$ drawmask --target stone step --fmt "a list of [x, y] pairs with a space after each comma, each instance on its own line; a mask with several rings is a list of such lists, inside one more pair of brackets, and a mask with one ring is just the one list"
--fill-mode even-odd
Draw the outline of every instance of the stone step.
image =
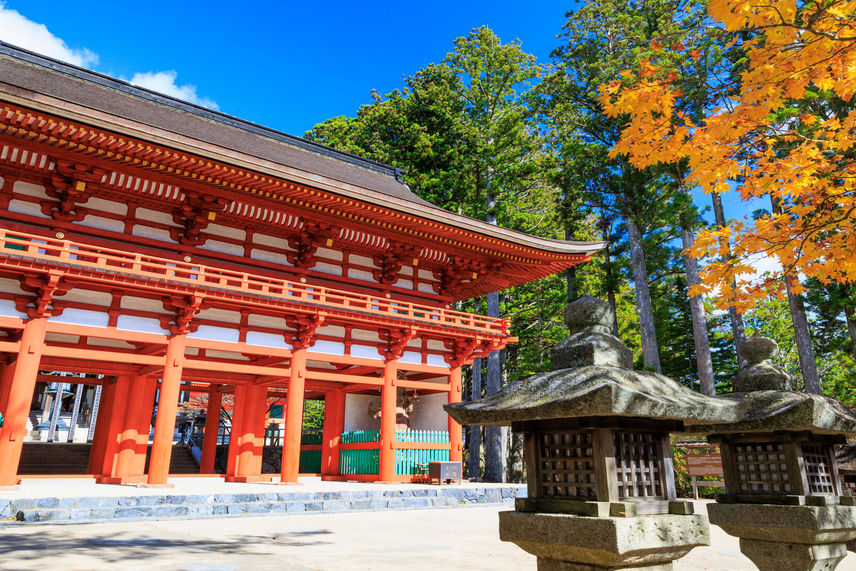
[[[39, 443], [25, 443], [22, 452], [18, 473], [22, 475], [43, 475], [47, 474], [66, 475], [82, 475], [87, 474], [91, 444]], [[170, 474], [196, 474], [199, 470], [199, 465], [187, 447], [183, 445], [173, 445], [170, 468]]]
[[428, 489], [351, 491], [335, 492], [247, 493], [196, 495], [156, 495], [0, 500], [0, 520], [7, 525], [92, 521], [122, 521], [275, 515], [321, 512], [341, 512], [365, 510], [432, 508], [448, 508], [474, 504], [501, 503], [512, 503], [518, 494], [525, 495], [525, 486], [508, 485], [500, 487], [441, 487]]

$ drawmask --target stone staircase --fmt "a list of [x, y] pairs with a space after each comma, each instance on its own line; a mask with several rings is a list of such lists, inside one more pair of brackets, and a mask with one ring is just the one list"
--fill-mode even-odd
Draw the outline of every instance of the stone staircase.
[[18, 472], [21, 475], [83, 475], [87, 473], [91, 444], [73, 444], [25, 442], [23, 446]]
[[[23, 476], [42, 475], [86, 475], [87, 473], [91, 444], [44, 443], [26, 442], [23, 447], [18, 473]], [[199, 465], [187, 447], [174, 444], [171, 457], [170, 474], [197, 474], [199, 470]]]

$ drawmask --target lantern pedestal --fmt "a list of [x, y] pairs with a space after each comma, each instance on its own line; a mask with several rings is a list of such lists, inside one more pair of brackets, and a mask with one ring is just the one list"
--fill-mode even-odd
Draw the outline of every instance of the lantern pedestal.
[[741, 551], [762, 571], [771, 570], [809, 570], [833, 569], [847, 554], [846, 542], [856, 539], [856, 507], [841, 505], [815, 506], [805, 505], [741, 504], [727, 504], [715, 503], [707, 506], [710, 522], [722, 528], [726, 533], [739, 538]]
[[695, 547], [709, 545], [709, 530], [706, 518], [701, 515], [679, 515], [667, 514], [636, 517], [591, 517], [555, 513], [507, 511], [500, 513], [500, 539], [514, 543], [526, 551], [538, 557], [538, 571], [600, 571], [630, 568], [641, 571], [663, 571], [672, 569], [672, 561], [684, 556]]

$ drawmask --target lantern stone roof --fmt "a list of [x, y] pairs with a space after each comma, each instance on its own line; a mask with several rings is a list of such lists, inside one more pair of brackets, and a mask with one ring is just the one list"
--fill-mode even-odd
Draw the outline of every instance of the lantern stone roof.
[[850, 409], [833, 399], [819, 395], [795, 391], [797, 381], [773, 361], [779, 353], [778, 344], [773, 340], [756, 334], [746, 340], [739, 350], [747, 362], [747, 367], [740, 371], [734, 379], [733, 386], [736, 392], [717, 397], [733, 406], [734, 411], [728, 425], [715, 425], [702, 422], [692, 422], [688, 430], [704, 433], [728, 434], [749, 432], [807, 431], [817, 434], [856, 434], [856, 414]]
[[551, 354], [551, 362], [555, 370], [530, 376], [509, 385], [493, 396], [445, 407], [450, 416], [462, 424], [506, 425], [512, 422], [599, 416], [645, 417], [666, 420], [689, 421], [700, 418], [715, 423], [729, 417], [730, 404], [693, 391], [660, 374], [633, 370], [631, 351], [609, 332], [614, 319], [610, 304], [585, 295], [568, 306], [565, 312], [565, 321], [573, 334], [558, 345]]
[[[856, 415], [837, 401], [823, 396], [784, 390], [764, 390], [762, 382], [746, 381], [759, 390], [712, 397], [691, 390], [660, 374], [633, 370], [629, 362], [629, 350], [608, 331], [614, 319], [608, 303], [586, 296], [568, 306], [564, 317], [573, 334], [555, 348], [551, 358], [555, 370], [530, 376], [509, 385], [493, 396], [444, 407], [456, 421], [466, 424], [507, 425], [515, 422], [598, 416], [644, 417], [662, 420], [681, 420], [689, 433], [712, 433], [802, 431], [831, 434], [856, 433]], [[792, 386], [792, 380], [778, 378], [785, 372], [771, 365], [772, 354], [770, 340], [760, 338], [746, 349], [757, 349], [757, 357], [750, 357], [750, 368], [775, 386]]]
[[493, 396], [445, 407], [450, 416], [462, 424], [508, 425], [512, 422], [599, 416], [623, 416], [688, 421], [701, 417], [710, 422], [718, 422], [729, 415], [730, 406], [726, 403], [693, 391], [660, 374], [636, 371], [613, 366], [590, 365], [582, 367], [563, 369], [537, 374], [511, 384]]

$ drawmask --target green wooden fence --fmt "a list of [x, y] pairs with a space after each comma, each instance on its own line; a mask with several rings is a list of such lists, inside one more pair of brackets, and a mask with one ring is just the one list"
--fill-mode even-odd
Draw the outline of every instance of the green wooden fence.
[[[379, 474], [379, 449], [364, 449], [362, 450], [340, 450], [340, 473], [344, 475], [349, 474]], [[342, 433], [340, 443], [346, 444], [350, 443], [379, 442], [380, 438], [380, 430], [363, 430]]]
[[[344, 475], [349, 474], [363, 474], [370, 475], [379, 473], [379, 449], [365, 449], [361, 450], [340, 450], [340, 473]], [[448, 461], [449, 450], [403, 449], [396, 449], [395, 460], [395, 474], [400, 475], [411, 475], [416, 474], [418, 465], [436, 461]], [[395, 439], [400, 442], [413, 442], [448, 443], [449, 439], [447, 431], [397, 430]], [[365, 430], [342, 433], [340, 442], [344, 444], [351, 443], [380, 442], [380, 430]]]
[[[301, 450], [299, 458], [299, 473], [320, 473], [321, 469], [321, 450]], [[301, 445], [320, 445], [322, 442], [322, 433], [304, 433], [301, 438]]]
[[[439, 461], [449, 461], [449, 450], [412, 449], [398, 448], [395, 455], [395, 475], [416, 475], [418, 465]], [[396, 430], [396, 440], [400, 442], [449, 443], [448, 431], [404, 430]]]

